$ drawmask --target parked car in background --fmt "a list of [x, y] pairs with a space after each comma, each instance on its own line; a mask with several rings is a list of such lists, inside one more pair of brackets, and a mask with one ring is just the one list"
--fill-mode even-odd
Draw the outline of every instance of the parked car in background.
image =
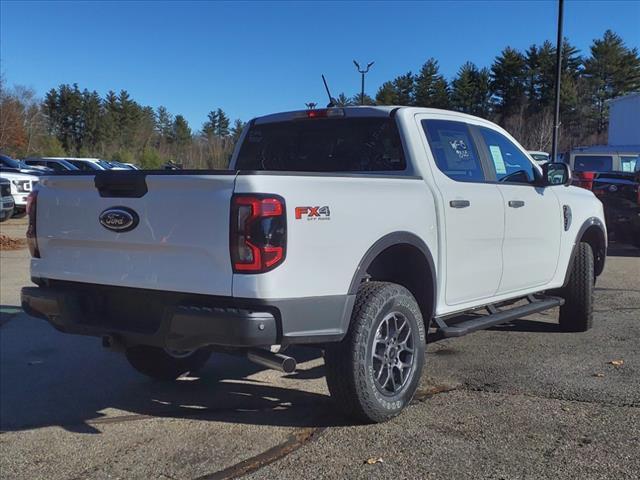
[[27, 158], [22, 160], [27, 166], [34, 167], [45, 167], [51, 171], [55, 172], [59, 172], [78, 171], [79, 169], [75, 166], [69, 162], [63, 159], [51, 158], [45, 157], [40, 158]]
[[616, 147], [604, 146], [581, 147], [573, 149], [564, 157], [564, 161], [569, 164], [574, 173], [587, 172], [625, 172], [630, 173], [634, 172], [636, 164], [640, 155], [640, 145], [624, 147]]
[[13, 198], [14, 204], [14, 215], [21, 215], [25, 213], [27, 204], [28, 195], [32, 192], [39, 181], [39, 174], [27, 174], [15, 169], [0, 168], [0, 178], [6, 178], [10, 183], [10, 192]]
[[64, 160], [74, 166], [80, 170], [85, 171], [97, 171], [110, 170], [115, 168], [108, 161], [96, 158], [65, 157], [48, 157], [48, 159], [53, 160]]
[[138, 168], [133, 165], [134, 164], [124, 163], [112, 160], [107, 161], [113, 167], [110, 169], [116, 170], [120, 169], [121, 170], [137, 170]]
[[573, 181], [574, 185], [590, 190], [602, 201], [609, 233], [618, 241], [629, 242], [640, 249], [640, 147], [623, 147], [597, 146], [572, 150], [566, 158], [573, 169]]
[[14, 159], [6, 155], [0, 154], [0, 169], [29, 174], [30, 173], [38, 174], [44, 171], [50, 171], [45, 167], [37, 167], [29, 166], [19, 160]]
[[11, 184], [10, 180], [0, 177], [0, 222], [3, 222], [8, 219], [13, 215], [14, 209], [14, 202], [13, 197], [11, 194]]
[[83, 171], [98, 171], [107, 170], [111, 169], [111, 165], [103, 160], [92, 158], [67, 158], [66, 160], [70, 163], [75, 166], [79, 169]]
[[546, 152], [540, 151], [529, 151], [530, 156], [540, 165], [542, 165], [550, 161], [550, 154]]

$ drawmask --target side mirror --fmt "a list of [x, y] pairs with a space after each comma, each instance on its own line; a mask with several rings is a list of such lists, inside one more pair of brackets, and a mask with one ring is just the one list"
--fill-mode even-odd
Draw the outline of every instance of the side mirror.
[[562, 162], [548, 162], [543, 165], [543, 180], [546, 186], [561, 185], [569, 186], [572, 182], [571, 170], [567, 164]]

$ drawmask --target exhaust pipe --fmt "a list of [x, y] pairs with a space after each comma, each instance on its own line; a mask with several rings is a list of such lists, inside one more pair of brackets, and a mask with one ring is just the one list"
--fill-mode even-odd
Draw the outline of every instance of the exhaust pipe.
[[277, 370], [287, 374], [295, 371], [297, 364], [295, 359], [279, 353], [273, 353], [267, 350], [259, 349], [249, 349], [246, 355], [249, 360], [255, 363], [270, 369]]
[[116, 352], [125, 352], [125, 345], [123, 341], [119, 337], [115, 335], [104, 335], [102, 338], [102, 346], [106, 349]]

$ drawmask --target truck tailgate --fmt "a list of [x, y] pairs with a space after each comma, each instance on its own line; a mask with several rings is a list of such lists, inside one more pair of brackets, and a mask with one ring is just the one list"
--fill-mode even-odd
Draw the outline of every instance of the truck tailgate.
[[[100, 284], [215, 295], [231, 295], [232, 275], [229, 253], [229, 211], [235, 176], [232, 172], [210, 175], [161, 174], [119, 172], [110, 174], [55, 176], [44, 177], [39, 188], [37, 207], [37, 236], [41, 258], [32, 260], [32, 275], [37, 277]], [[99, 219], [102, 213], [117, 206], [133, 210], [139, 219], [137, 227], [125, 232], [113, 231], [102, 225]], [[126, 183], [138, 176], [131, 184], [146, 186], [146, 192], [126, 192]], [[115, 179], [115, 188], [110, 190], [109, 182]]]

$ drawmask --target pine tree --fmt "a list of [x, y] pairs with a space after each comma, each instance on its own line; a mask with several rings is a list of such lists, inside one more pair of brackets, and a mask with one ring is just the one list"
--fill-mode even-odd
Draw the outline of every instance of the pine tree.
[[640, 90], [640, 59], [637, 48], [629, 49], [625, 44], [621, 37], [607, 29], [602, 39], [595, 39], [591, 47], [591, 56], [584, 61], [584, 74], [587, 79], [592, 103], [595, 111], [597, 133], [606, 129], [608, 114], [606, 101], [630, 92]]
[[399, 103], [397, 98], [396, 91], [392, 82], [387, 81], [380, 87], [376, 95], [376, 105], [396, 105]]
[[539, 111], [540, 99], [540, 79], [541, 75], [540, 60], [540, 49], [533, 43], [525, 52], [526, 76], [526, 86], [525, 88], [527, 100], [527, 106], [529, 113]]
[[216, 128], [215, 129], [215, 133], [217, 136], [224, 137], [229, 135], [230, 120], [221, 108], [218, 108], [216, 112], [217, 120]]
[[102, 144], [102, 153], [104, 153], [117, 145], [119, 133], [119, 120], [120, 122], [118, 100], [114, 91], [109, 91], [103, 101], [103, 115], [100, 127], [100, 136]]
[[204, 137], [209, 138], [213, 137], [216, 133], [218, 125], [218, 116], [217, 112], [212, 110], [207, 115], [208, 120], [204, 123], [202, 129], [202, 133]]
[[82, 95], [76, 83], [72, 86], [63, 84], [58, 89], [56, 106], [58, 118], [57, 135], [59, 140], [66, 151], [74, 153], [78, 152], [82, 146], [82, 136], [83, 132], [82, 119]]
[[118, 125], [120, 145], [121, 148], [130, 149], [134, 147], [136, 132], [141, 114], [141, 108], [130, 96], [126, 90], [121, 90], [117, 98], [118, 110]]
[[413, 73], [409, 72], [405, 74], [397, 77], [393, 80], [393, 86], [395, 93], [397, 105], [409, 106], [414, 104], [414, 100], [415, 86]]
[[452, 82], [451, 93], [451, 104], [454, 109], [460, 111], [485, 118], [489, 118], [491, 111], [491, 99], [490, 76], [489, 70], [485, 68], [479, 70], [476, 65], [470, 62], [466, 62], [460, 69], [456, 77]]
[[[530, 111], [536, 112], [553, 105], [555, 95], [555, 91], [556, 49], [549, 41], [545, 41], [538, 49], [535, 61], [534, 84], [528, 94], [529, 100]], [[528, 59], [529, 69], [533, 69], [534, 65], [530, 65], [531, 61]]]
[[471, 114], [476, 107], [476, 79], [478, 72], [477, 68], [472, 62], [466, 62], [459, 70], [456, 76], [452, 82], [451, 101], [452, 106], [455, 110]]
[[98, 147], [100, 140], [100, 127], [103, 115], [102, 108], [102, 103], [99, 94], [95, 91], [90, 92], [85, 88], [82, 93], [82, 100], [81, 111], [83, 128], [82, 143], [82, 148], [88, 151], [95, 151]]
[[447, 82], [439, 72], [438, 62], [435, 59], [429, 58], [422, 67], [420, 72], [415, 78], [415, 98], [414, 102], [416, 106], [437, 108], [448, 109], [450, 106], [448, 86]]
[[362, 102], [361, 99], [362, 94], [360, 93], [359, 93], [355, 95], [349, 100], [348, 101], [347, 105], [375, 105], [376, 103], [373, 98], [372, 98], [367, 94], [365, 93]]
[[181, 115], [176, 115], [173, 126], [173, 134], [172, 136], [175, 144], [179, 147], [185, 147], [191, 140], [191, 130], [185, 118]]
[[342, 92], [341, 92], [336, 99], [337, 105], [337, 106], [342, 107], [348, 106], [352, 104], [350, 99]]
[[155, 117], [156, 132], [160, 139], [166, 142], [171, 136], [173, 124], [173, 118], [165, 106], [158, 106]]
[[56, 89], [52, 88], [46, 93], [42, 106], [43, 111], [47, 119], [48, 131], [49, 135], [56, 135], [59, 133], [58, 129], [60, 121], [60, 112], [58, 108], [58, 93]]
[[476, 109], [473, 113], [478, 116], [489, 119], [492, 114], [494, 106], [492, 101], [491, 80], [490, 70], [485, 67], [479, 70], [476, 81]]
[[236, 119], [234, 123], [233, 127], [231, 131], [231, 135], [235, 143], [236, 142], [237, 142], [246, 124], [239, 119]]
[[491, 68], [491, 79], [492, 89], [497, 101], [497, 111], [504, 118], [513, 114], [519, 113], [525, 104], [526, 72], [526, 62], [524, 56], [516, 50], [507, 46], [495, 60]]

